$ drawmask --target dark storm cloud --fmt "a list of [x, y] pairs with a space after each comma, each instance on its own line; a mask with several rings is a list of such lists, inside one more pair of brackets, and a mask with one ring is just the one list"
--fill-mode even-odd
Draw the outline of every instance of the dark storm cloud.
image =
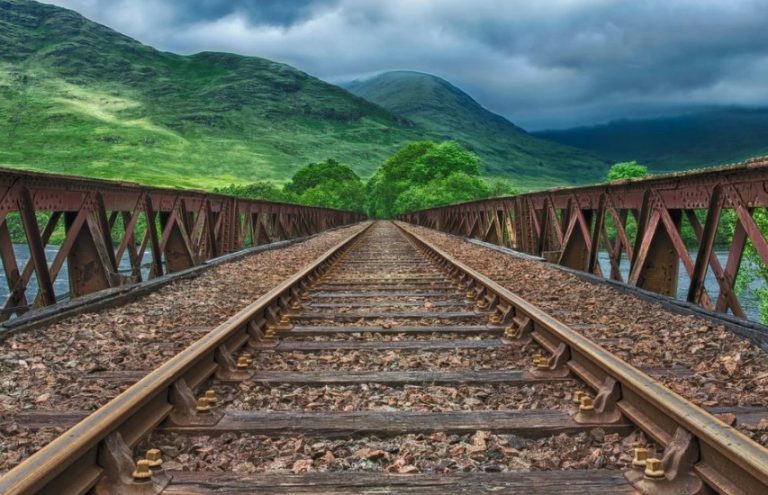
[[234, 14], [243, 14], [253, 23], [257, 25], [270, 25], [288, 27], [305, 20], [323, 8], [335, 4], [336, 0], [246, 0], [242, 1], [220, 0], [185, 0], [173, 2], [181, 6], [177, 22], [184, 24], [222, 18]]
[[205, 50], [223, 50], [281, 60], [334, 83], [393, 69], [419, 70], [444, 77], [467, 91], [487, 107], [528, 128], [581, 124], [621, 117], [677, 112], [708, 105], [768, 105], [768, 0], [662, 0], [555, 0], [526, 2], [507, 0], [292, 0], [213, 0], [191, 1], [157, 0], [54, 0], [61, 4], [161, 49], [189, 53]]

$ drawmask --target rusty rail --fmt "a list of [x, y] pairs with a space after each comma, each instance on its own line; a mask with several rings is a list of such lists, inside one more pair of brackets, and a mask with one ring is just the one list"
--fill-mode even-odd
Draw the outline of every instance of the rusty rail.
[[[131, 183], [80, 178], [0, 169], [0, 253], [9, 295], [0, 314], [0, 322], [35, 308], [50, 305], [64, 297], [76, 297], [112, 287], [133, 283], [190, 268], [217, 256], [253, 246], [310, 235], [327, 229], [360, 221], [365, 217], [361, 213], [245, 199], [199, 191], [148, 187]], [[56, 231], [64, 231], [63, 241], [51, 263], [46, 258], [46, 249]], [[68, 291], [55, 291], [55, 282], [65, 268], [68, 272]], [[22, 263], [13, 242], [25, 245], [29, 260]], [[28, 290], [34, 275], [37, 291]]]
[[[475, 238], [546, 258], [563, 266], [619, 281], [672, 297], [677, 295], [681, 262], [689, 279], [686, 301], [720, 312], [730, 312], [741, 318], [747, 318], [734, 289], [747, 245], [751, 244], [764, 266], [768, 268], [768, 242], [753, 217], [755, 210], [768, 207], [768, 158], [760, 158], [737, 165], [635, 180], [625, 180], [585, 187], [563, 188], [422, 210], [402, 215], [401, 220], [453, 234]], [[728, 256], [724, 267], [715, 254], [718, 231], [722, 233], [725, 214], [733, 217], [734, 232], [728, 236]], [[710, 269], [718, 283], [717, 293], [709, 294], [703, 282]], [[606, 252], [610, 261], [610, 273], [603, 273], [598, 261], [600, 251]], [[695, 238], [695, 246], [687, 246], [682, 233], [684, 228], [690, 230]], [[629, 262], [629, 274], [625, 281], [620, 269], [622, 261]], [[695, 258], [689, 254], [689, 248], [696, 248]]]
[[[233, 358], [252, 339], [260, 339], [266, 325], [279, 326], [280, 315], [290, 309], [310, 284], [321, 277], [370, 225], [354, 233], [327, 251], [299, 272], [270, 291], [165, 363], [0, 478], [0, 494], [54, 493], [85, 493], [96, 484], [115, 462], [119, 463], [120, 449], [114, 449], [114, 443], [132, 446], [170, 415], [190, 413], [194, 416], [194, 397], [187, 395], [214, 374], [231, 378], [238, 374]], [[185, 410], [190, 405], [193, 411]]]
[[768, 451], [745, 435], [672, 391], [660, 383], [482, 274], [467, 266], [428, 242], [403, 224], [397, 225], [449, 275], [485, 307], [494, 309], [496, 321], [508, 323], [507, 335], [511, 345], [524, 345], [533, 340], [543, 347], [549, 354], [534, 372], [544, 376], [562, 376], [573, 373], [595, 390], [594, 411], [588, 414], [579, 413], [575, 418], [578, 422], [616, 421], [626, 417], [666, 449], [662, 461], [665, 472], [670, 473], [662, 482], [646, 480], [631, 474], [627, 477], [641, 493], [707, 493], [703, 483], [722, 494], [740, 494], [765, 493], [768, 489]]

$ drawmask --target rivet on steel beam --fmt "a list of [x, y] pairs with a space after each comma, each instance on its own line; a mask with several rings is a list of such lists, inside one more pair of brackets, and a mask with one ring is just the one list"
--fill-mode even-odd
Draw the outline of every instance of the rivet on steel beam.
[[211, 389], [207, 390], [204, 395], [204, 398], [208, 401], [209, 405], [214, 406], [217, 404], [217, 396], [215, 390]]
[[247, 369], [250, 365], [248, 358], [241, 356], [237, 359], [236, 365], [236, 369], [241, 370]]
[[632, 466], [637, 469], [642, 469], [644, 470], [647, 463], [648, 457], [648, 449], [643, 447], [638, 447], [634, 449], [634, 457], [632, 462]]
[[201, 397], [197, 399], [196, 408], [197, 413], [201, 413], [204, 414], [209, 413], [211, 409], [211, 405], [205, 397]]
[[656, 458], [648, 458], [646, 462], [644, 473], [645, 478], [652, 480], [660, 480], [665, 478], [665, 472], [663, 466], [662, 461]]
[[145, 457], [149, 464], [149, 468], [159, 468], [163, 463], [163, 461], [160, 450], [155, 448], [147, 450]]
[[132, 474], [132, 477], [134, 481], [143, 483], [151, 481], [152, 476], [153, 474], [150, 468], [150, 461], [145, 459], [141, 459], [136, 463], [136, 467]]
[[581, 399], [585, 394], [582, 390], [577, 390], [573, 392], [572, 397], [572, 402], [576, 404], [580, 404], [581, 403]]
[[591, 397], [585, 394], [580, 399], [580, 403], [579, 408], [580, 412], [586, 414], [591, 413], [595, 411], [595, 407], [593, 401]]

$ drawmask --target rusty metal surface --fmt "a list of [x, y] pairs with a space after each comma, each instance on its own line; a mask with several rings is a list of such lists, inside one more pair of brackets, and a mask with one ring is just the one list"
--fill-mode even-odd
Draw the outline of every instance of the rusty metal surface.
[[[667, 295], [675, 295], [678, 290], [678, 271], [681, 264], [690, 279], [686, 299], [707, 309], [731, 313], [742, 318], [747, 317], [736, 296], [735, 285], [747, 245], [752, 244], [763, 265], [768, 267], [768, 244], [753, 217], [755, 210], [768, 207], [768, 158], [759, 158], [734, 166], [581, 187], [563, 188], [422, 210], [402, 215], [403, 221], [512, 248], [525, 253], [543, 257], [558, 264]], [[734, 232], [728, 247], [728, 257], [724, 267], [714, 253], [718, 228], [723, 229], [722, 219], [727, 214], [733, 217]], [[600, 250], [607, 253], [612, 268], [605, 274], [597, 261]], [[714, 274], [718, 288], [709, 294], [703, 283], [708, 272]], [[683, 227], [692, 231], [696, 239], [695, 246], [686, 245], [682, 233]], [[629, 274], [625, 281], [619, 268], [622, 261], [629, 264]], [[694, 258], [689, 253], [690, 247], [697, 251]], [[637, 227], [628, 229], [628, 221]]]
[[100, 443], [114, 433], [119, 433], [128, 445], [134, 445], [172, 412], [174, 403], [172, 388], [182, 383], [185, 388], [194, 388], [215, 373], [220, 374], [231, 359], [231, 354], [246, 344], [255, 321], [272, 321], [279, 312], [288, 309], [290, 302], [314, 280], [321, 276], [367, 228], [366, 227], [340, 242], [302, 270], [267, 293], [183, 351], [169, 360], [84, 420], [74, 426], [0, 479], [0, 494], [55, 493], [85, 493], [100, 475], [102, 469], [93, 453], [100, 449]]
[[[244, 199], [201, 191], [147, 187], [131, 183], [91, 179], [0, 169], [0, 253], [9, 295], [0, 314], [2, 321], [68, 297], [75, 297], [188, 269], [212, 258], [248, 247], [305, 236], [335, 227], [361, 221], [363, 214], [329, 209]], [[45, 251], [54, 232], [63, 228], [65, 233], [62, 244], [50, 262], [46, 260]], [[68, 291], [56, 293], [54, 282], [66, 265], [68, 272]], [[12, 242], [25, 243], [30, 259], [22, 265]], [[38, 290], [34, 294], [28, 288], [34, 276]], [[128, 269], [120, 270], [122, 260], [127, 260]]]
[[[675, 393], [638, 369], [632, 366], [505, 288], [429, 243], [403, 224], [398, 225], [433, 258], [443, 265], [445, 271], [460, 280], [467, 290], [475, 293], [490, 304], [496, 305], [496, 311], [510, 321], [530, 321], [525, 330], [527, 337], [521, 333], [515, 337], [523, 341], [533, 339], [551, 354], [541, 376], [556, 376], [573, 373], [583, 380], [599, 394], [607, 382], [613, 382], [612, 401], [603, 413], [627, 417], [661, 445], [669, 448], [680, 435], [693, 435], [696, 453], [691, 466], [698, 477], [719, 493], [736, 494], [768, 493], [768, 450], [734, 428]], [[657, 493], [689, 493], [673, 491]]]

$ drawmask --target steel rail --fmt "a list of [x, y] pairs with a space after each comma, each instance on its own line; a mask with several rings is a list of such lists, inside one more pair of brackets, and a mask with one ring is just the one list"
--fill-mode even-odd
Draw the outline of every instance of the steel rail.
[[567, 348], [567, 367], [595, 390], [599, 390], [607, 377], [614, 379], [621, 387], [616, 405], [620, 411], [648, 435], [663, 446], [668, 447], [679, 427], [692, 434], [699, 443], [692, 468], [704, 482], [719, 493], [748, 495], [768, 492], [768, 450], [706, 411], [683, 398], [638, 369], [627, 363], [499, 284], [428, 242], [401, 222], [395, 224], [412, 240], [448, 271], [457, 276], [463, 276], [468, 288], [481, 287], [488, 299], [496, 298], [513, 309], [515, 315], [530, 318], [533, 323], [532, 338], [552, 353], [563, 343]]
[[250, 322], [265, 317], [269, 309], [278, 306], [284, 310], [288, 304], [287, 297], [295, 295], [296, 288], [321, 275], [370, 227], [370, 223], [328, 250], [300, 271], [265, 294], [153, 371], [0, 478], [0, 493], [7, 495], [38, 493], [53, 493], [57, 494], [84, 493], [96, 484], [103, 473], [103, 468], [98, 465], [98, 450], [103, 441], [114, 432], [119, 432], [127, 444], [134, 445], [169, 415], [172, 409], [169, 399], [170, 387], [182, 378], [193, 389], [214, 374], [217, 368], [215, 354], [222, 344], [230, 351], [237, 351], [248, 342], [248, 327]]

